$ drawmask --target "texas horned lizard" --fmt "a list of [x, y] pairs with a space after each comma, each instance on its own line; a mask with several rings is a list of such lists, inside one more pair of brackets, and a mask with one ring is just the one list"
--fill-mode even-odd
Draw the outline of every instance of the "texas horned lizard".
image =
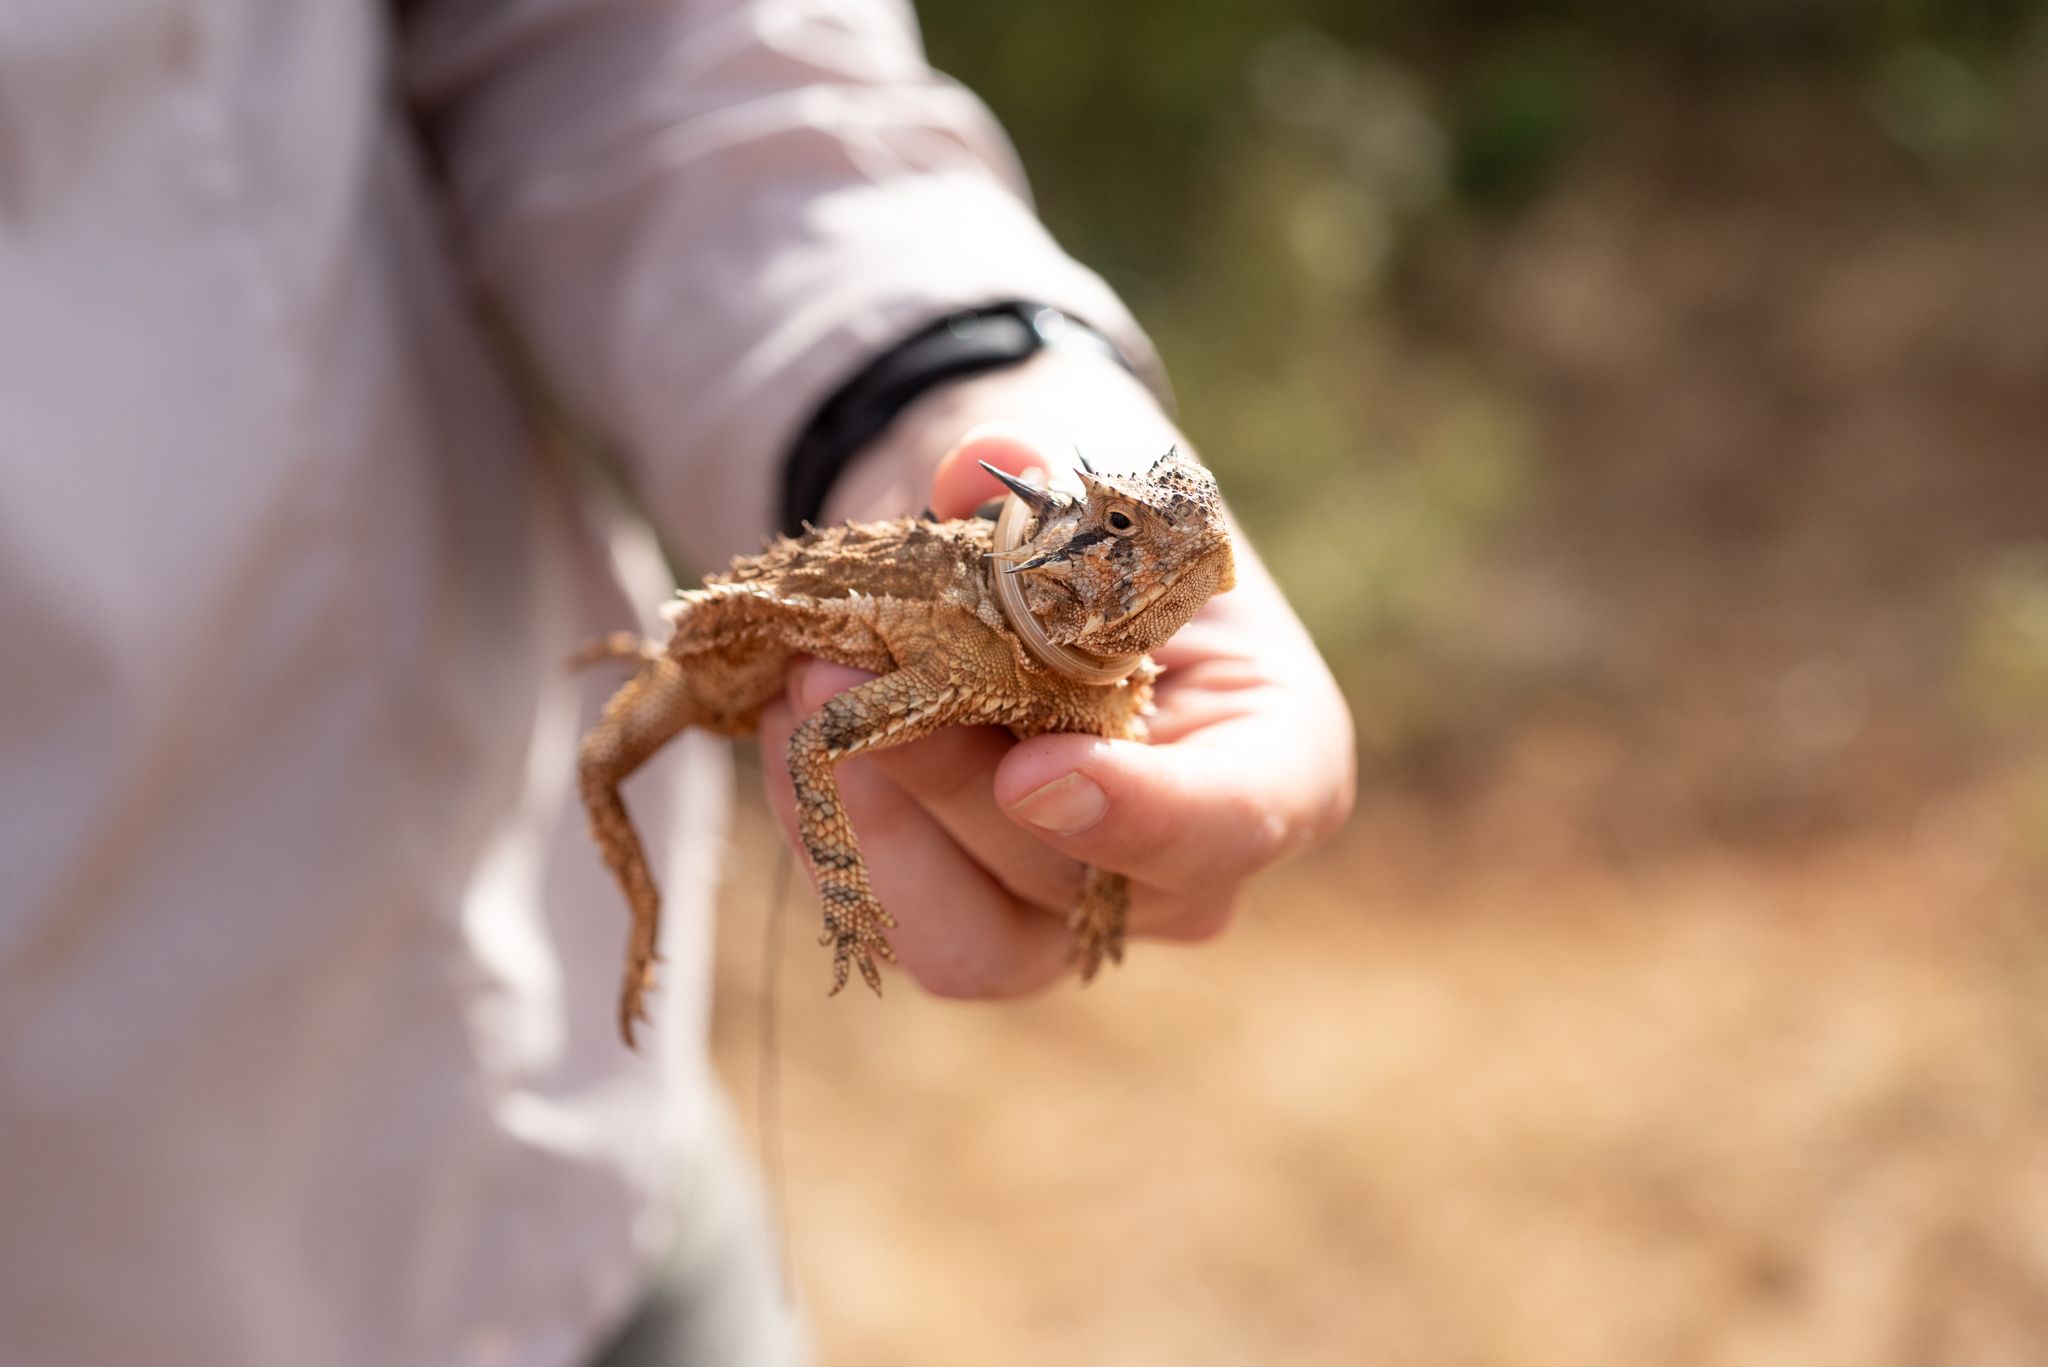
[[[624, 634], [587, 646], [577, 660], [624, 659], [637, 667], [581, 745], [580, 786], [594, 836], [634, 913], [618, 1023], [629, 1046], [653, 978], [660, 900], [618, 790], [622, 780], [679, 731], [693, 724], [724, 735], [750, 734], [799, 653], [881, 675], [832, 699], [794, 731], [787, 756], [797, 801], [800, 842], [823, 903], [824, 942], [834, 945], [833, 993], [843, 988], [852, 966], [879, 992], [878, 958], [894, 957], [883, 931], [895, 923], [877, 899], [834, 783], [833, 765], [850, 755], [907, 742], [951, 724], [999, 724], [1021, 737], [1056, 730], [1139, 740], [1157, 669], [1142, 654], [1163, 644], [1212, 594], [1232, 586], [1233, 558], [1213, 478], [1193, 460], [1171, 451], [1140, 476], [1079, 472], [1080, 495], [1042, 490], [992, 469], [1013, 492], [1002, 526], [1022, 529], [1018, 545], [999, 548], [997, 521], [909, 519], [828, 527], [785, 538], [680, 596], [664, 610], [674, 632], [665, 647]], [[1083, 978], [1121, 955], [1129, 892], [1121, 875], [1090, 869], [1070, 919]], [[999, 588], [1009, 593], [1023, 636], [1006, 617]]]

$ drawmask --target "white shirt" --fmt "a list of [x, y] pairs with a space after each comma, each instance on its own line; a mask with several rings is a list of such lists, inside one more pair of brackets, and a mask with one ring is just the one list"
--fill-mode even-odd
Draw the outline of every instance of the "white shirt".
[[890, 0], [425, 0], [397, 17], [357, 0], [0, 0], [0, 1363], [53, 1364], [551, 1364], [581, 1361], [627, 1308], [671, 1234], [666, 1197], [704, 1135], [707, 901], [724, 788], [722, 751], [686, 740], [628, 786], [673, 913], [650, 1056], [627, 1054], [612, 1026], [627, 914], [586, 841], [571, 779], [576, 736], [616, 678], [566, 679], [556, 663], [584, 635], [629, 624], [595, 505], [539, 448], [479, 323], [469, 279], [485, 286], [565, 407], [612, 444], [653, 527], [698, 566], [755, 544], [770, 524], [779, 458], [821, 398], [883, 345], [951, 308], [1018, 296], [1058, 304], [1147, 354], [1122, 308], [1034, 222], [1009, 150], [981, 106], [925, 68], [908, 9]]

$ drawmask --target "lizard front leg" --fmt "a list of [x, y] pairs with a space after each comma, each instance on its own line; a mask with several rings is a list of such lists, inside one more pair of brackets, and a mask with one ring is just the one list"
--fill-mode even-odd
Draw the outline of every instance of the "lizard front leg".
[[863, 752], [909, 742], [969, 716], [956, 688], [939, 679], [908, 669], [886, 674], [831, 698], [791, 734], [787, 759], [796, 801], [799, 840], [817, 885], [825, 924], [821, 942], [834, 946], [832, 995], [844, 988], [851, 967], [857, 966], [864, 981], [879, 995], [882, 986], [876, 958], [895, 959], [884, 932], [896, 924], [875, 895], [853, 831], [836, 786], [832, 769], [839, 761]]

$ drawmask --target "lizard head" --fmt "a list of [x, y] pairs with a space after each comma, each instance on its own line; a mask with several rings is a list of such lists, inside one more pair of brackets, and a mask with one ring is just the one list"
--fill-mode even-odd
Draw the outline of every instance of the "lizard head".
[[1029, 505], [1035, 517], [1028, 539], [1000, 556], [999, 571], [1022, 580], [1026, 606], [1054, 642], [1104, 656], [1151, 651], [1166, 642], [1212, 594], [1229, 589], [1235, 580], [1232, 551], [1217, 485], [1208, 470], [1176, 449], [1159, 458], [1144, 474], [1099, 474], [1082, 465], [1080, 495], [1036, 488], [991, 466], [985, 467]]

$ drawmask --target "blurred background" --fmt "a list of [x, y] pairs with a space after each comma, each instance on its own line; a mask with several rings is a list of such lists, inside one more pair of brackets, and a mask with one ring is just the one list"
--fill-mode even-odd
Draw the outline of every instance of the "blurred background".
[[[1163, 349], [1192, 435], [1334, 663], [1361, 725], [1360, 814], [1332, 845], [1263, 879], [1228, 939], [1196, 952], [1144, 945], [1108, 983], [1002, 1009], [824, 999], [808, 908], [791, 893], [784, 952], [763, 960], [776, 849], [757, 813], [742, 822], [721, 943], [720, 1057], [745, 1119], [783, 1174], [795, 1274], [828, 1364], [2007, 1364], [2048, 1355], [2048, 45], [2045, 7], [2012, 0], [1649, 0], [1633, 5], [1327, 0], [928, 0], [921, 12], [934, 61], [987, 98], [1017, 141], [1054, 230], [1124, 293]], [[762, 1093], [762, 989], [779, 977], [778, 1086]]]

